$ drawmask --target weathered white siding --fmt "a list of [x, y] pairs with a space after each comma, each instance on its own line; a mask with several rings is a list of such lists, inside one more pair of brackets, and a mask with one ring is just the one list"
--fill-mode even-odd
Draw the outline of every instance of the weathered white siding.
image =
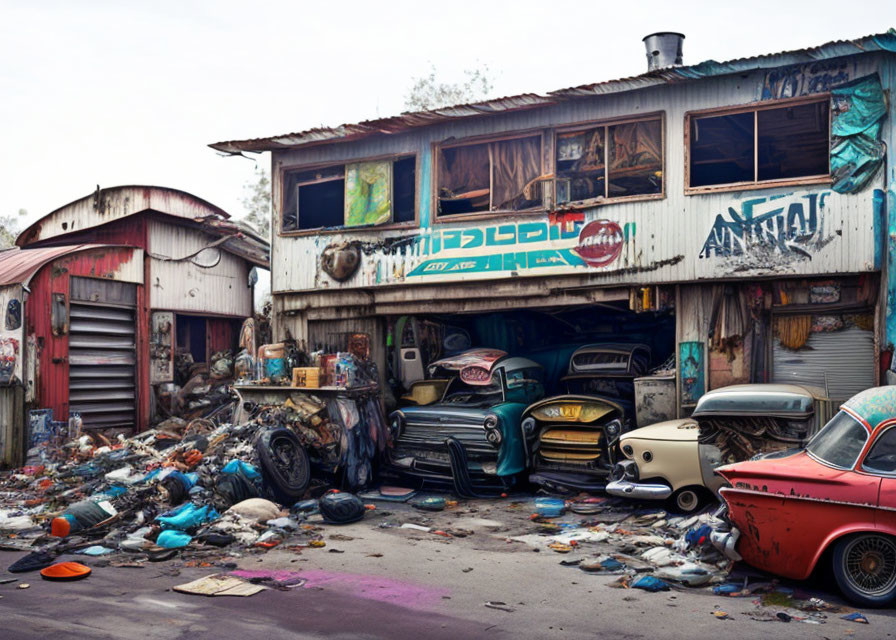
[[[823, 185], [684, 195], [684, 121], [687, 111], [753, 103], [760, 99], [767, 73], [753, 72], [572, 101], [549, 107], [441, 125], [410, 132], [273, 154], [274, 202], [278, 212], [282, 201], [278, 176], [282, 168], [405, 153], [418, 154], [418, 229], [360, 230], [302, 236], [273, 236], [272, 289], [275, 293], [380, 287], [394, 285], [542, 278], [548, 283], [561, 276], [583, 276], [591, 287], [698, 281], [707, 279], [866, 272], [880, 269], [882, 231], [874, 203], [874, 192], [885, 184], [881, 174], [859, 194], [841, 196]], [[665, 114], [665, 195], [664, 199], [602, 205], [585, 211], [583, 220], [562, 222], [546, 213], [496, 217], [474, 222], [435, 223], [432, 210], [431, 144], [442, 140], [560, 126], [658, 112]], [[617, 257], [607, 266], [592, 267], [563, 260], [577, 244], [580, 228], [599, 219], [617, 225], [623, 240]], [[320, 270], [320, 255], [327, 246], [347, 240], [361, 242], [363, 250], [360, 270], [345, 283], [336, 282]], [[768, 215], [765, 238], [746, 246], [738, 239], [738, 219], [751, 212], [754, 217]], [[845, 74], [854, 79], [875, 71], [884, 56], [870, 55], [848, 59]], [[799, 236], [800, 243], [771, 240]]]
[[[148, 224], [149, 232], [150, 278], [147, 284], [151, 308], [210, 315], [249, 316], [252, 312], [252, 290], [248, 285], [248, 274], [250, 267], [245, 261], [217, 247], [205, 250], [194, 260], [188, 259], [214, 243], [216, 239], [200, 231], [151, 219]], [[217, 256], [221, 259], [213, 267], [205, 268], [195, 263], [211, 264]]]

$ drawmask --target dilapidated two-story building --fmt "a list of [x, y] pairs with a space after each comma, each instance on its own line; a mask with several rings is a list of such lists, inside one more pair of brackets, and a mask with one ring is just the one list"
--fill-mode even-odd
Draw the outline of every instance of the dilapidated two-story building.
[[545, 95], [527, 94], [272, 137], [211, 144], [228, 154], [271, 151], [274, 212], [272, 259], [275, 340], [291, 336], [309, 347], [339, 347], [344, 334], [367, 333], [382, 377], [395, 389], [424, 374], [426, 363], [467, 346], [492, 347], [537, 358], [551, 371], [562, 374], [567, 360], [549, 356], [583, 340], [648, 344], [654, 369], [666, 371], [675, 394], [670, 413], [686, 414], [705, 390], [737, 382], [794, 381], [818, 385], [839, 401], [879, 381], [890, 364], [896, 321], [888, 312], [896, 281], [890, 274], [896, 255], [896, 141], [892, 92], [896, 84], [896, 31], [804, 49], [727, 61], [682, 65], [682, 35], [662, 32], [645, 38], [649, 69], [642, 75], [555, 91]]

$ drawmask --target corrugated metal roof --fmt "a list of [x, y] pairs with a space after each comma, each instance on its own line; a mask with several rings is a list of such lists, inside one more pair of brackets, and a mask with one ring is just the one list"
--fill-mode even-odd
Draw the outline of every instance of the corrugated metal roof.
[[546, 95], [529, 93], [473, 103], [417, 112], [408, 112], [397, 116], [372, 120], [330, 128], [315, 128], [304, 131], [263, 138], [219, 142], [208, 145], [222, 152], [236, 154], [246, 151], [258, 152], [280, 150], [321, 143], [345, 142], [379, 134], [393, 134], [419, 127], [465, 118], [499, 114], [545, 106], [581, 97], [633, 91], [659, 85], [828, 59], [874, 51], [896, 52], [896, 30], [891, 28], [886, 33], [870, 35], [853, 40], [834, 41], [815, 47], [736, 59], [724, 62], [709, 60], [696, 65], [671, 67], [631, 77], [594, 83], [550, 92]]
[[89, 244], [81, 244], [31, 249], [21, 249], [17, 247], [0, 251], [0, 286], [15, 284], [27, 284], [36, 272], [45, 265], [61, 257], [82, 251], [93, 249], [109, 248], [111, 245]]

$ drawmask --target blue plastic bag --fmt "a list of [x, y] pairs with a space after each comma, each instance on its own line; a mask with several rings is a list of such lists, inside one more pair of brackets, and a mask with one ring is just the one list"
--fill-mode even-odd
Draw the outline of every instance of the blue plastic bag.
[[158, 535], [156, 542], [158, 545], [164, 548], [177, 548], [187, 546], [192, 539], [191, 536], [180, 531], [170, 530], [164, 530]]
[[650, 592], [656, 592], [670, 590], [670, 585], [663, 581], [653, 576], [645, 575], [632, 582], [631, 587], [641, 589]]
[[211, 507], [207, 505], [200, 507], [192, 503], [187, 503], [178, 508], [157, 517], [156, 520], [164, 530], [172, 530], [185, 531], [213, 521], [218, 518], [218, 513]]
[[232, 460], [222, 467], [221, 472], [227, 474], [234, 474], [242, 472], [244, 476], [250, 480], [254, 481], [260, 478], [260, 474], [254, 466], [241, 460], [235, 459]]
[[566, 507], [565, 500], [557, 498], [541, 497], [535, 498], [535, 508], [538, 515], [549, 518], [561, 516], [565, 511]]

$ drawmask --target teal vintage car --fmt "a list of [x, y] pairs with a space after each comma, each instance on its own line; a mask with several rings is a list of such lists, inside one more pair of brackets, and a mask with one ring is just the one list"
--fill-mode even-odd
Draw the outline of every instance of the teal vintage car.
[[527, 468], [526, 448], [520, 424], [524, 409], [545, 395], [543, 368], [537, 363], [524, 357], [513, 357], [497, 349], [474, 349], [433, 363], [429, 367], [430, 379], [415, 383], [403, 400], [414, 404], [391, 413], [390, 422], [394, 445], [389, 458], [388, 472], [422, 484], [449, 485], [461, 496], [472, 497], [510, 488]]

